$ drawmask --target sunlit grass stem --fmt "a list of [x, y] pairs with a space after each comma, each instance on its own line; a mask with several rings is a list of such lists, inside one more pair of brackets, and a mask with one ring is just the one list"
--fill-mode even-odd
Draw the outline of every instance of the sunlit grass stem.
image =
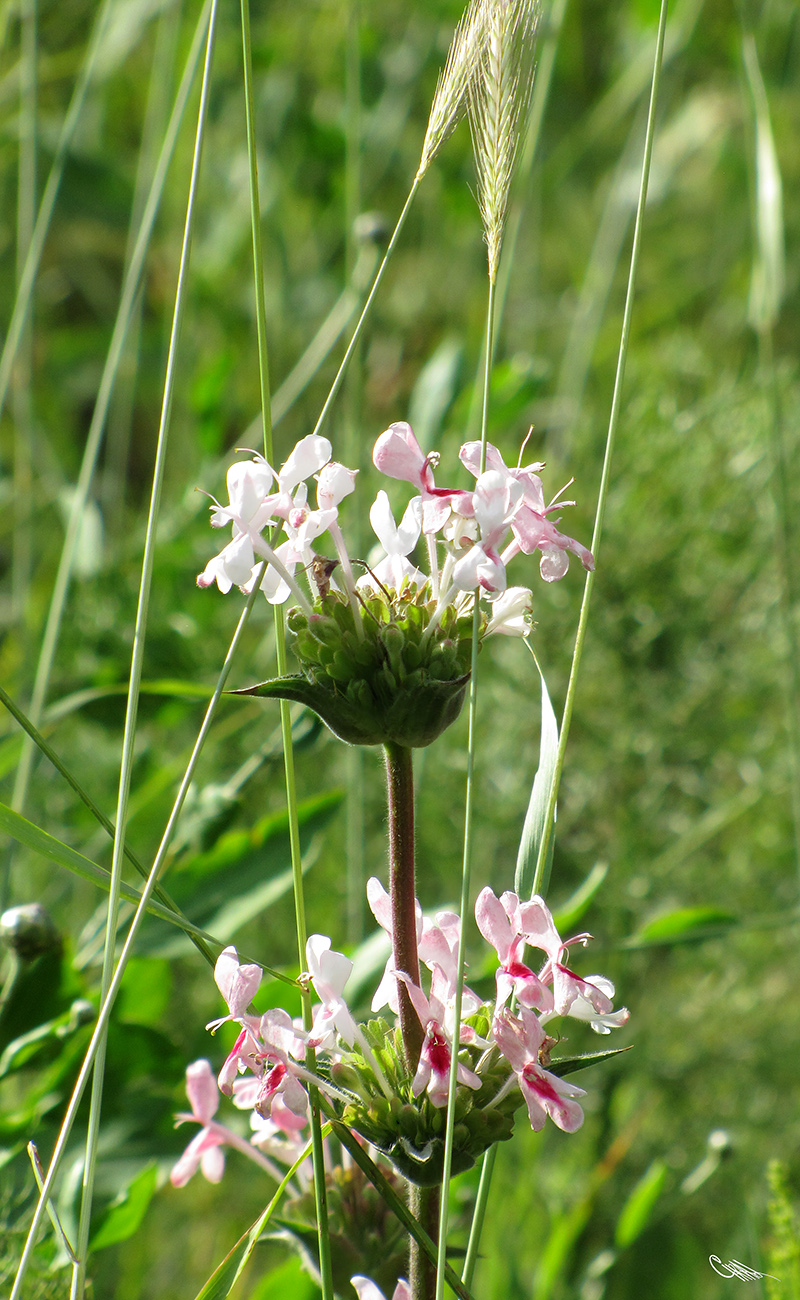
[[[125, 278], [117, 314], [91, 421], [78, 480], [73, 495], [68, 523], [49, 608], [28, 714], [35, 727], [39, 724], [47, 694], [85, 507], [92, 484], [107, 414], [135, 302], [143, 266], [169, 167], [199, 61], [211, 9], [211, 0], [206, 1], [196, 29], [139, 229], [135, 248]], [[17, 771], [12, 804], [18, 812], [24, 808], [29, 785], [34, 749], [30, 742], [26, 740]]]
[[742, 56], [753, 116], [755, 195], [753, 213], [755, 245], [748, 315], [758, 339], [759, 372], [767, 407], [766, 416], [780, 588], [780, 608], [785, 649], [786, 671], [788, 756], [790, 772], [790, 799], [794, 828], [796, 863], [800, 873], [800, 634], [798, 630], [798, 577], [793, 533], [788, 461], [784, 433], [784, 420], [775, 351], [774, 335], [785, 292], [785, 245], [782, 175], [773, 133], [769, 103], [753, 32], [742, 32]]
[[88, 46], [63, 123], [17, 289], [11, 319], [0, 359], [0, 413], [4, 410], [13, 368], [31, 306], [33, 289], [66, 162], [90, 86], [96, 73], [97, 59], [106, 31], [110, 14], [114, 6], [113, 0], [104, 0], [96, 14]]
[[[252, 67], [249, 0], [241, 0], [244, 88], [246, 112], [247, 136], [260, 387], [265, 457], [272, 464], [273, 446], [264, 275]], [[290, 706], [289, 701], [281, 700], [280, 711], [297, 937], [300, 970], [305, 970], [307, 936]], [[333, 1286], [325, 1179], [324, 1155], [318, 1089], [309, 1084], [314, 1181], [321, 1288], [324, 1300], [333, 1300]], [[274, 608], [277, 665], [279, 676], [285, 675], [287, 663], [284, 610], [277, 604]], [[306, 989], [303, 996], [303, 1023], [306, 1030], [311, 1029], [311, 993]], [[306, 1053], [306, 1068], [313, 1072], [315, 1067], [315, 1053], [310, 1047]]]
[[[475, 790], [475, 758], [477, 731], [477, 669], [481, 611], [477, 592], [474, 601], [468, 711], [467, 770], [460, 907], [460, 934], [454, 1016], [455, 1033], [449, 1081], [439, 1226], [438, 1255], [435, 1300], [442, 1300], [444, 1292], [449, 1206], [449, 1185], [451, 1176], [459, 1043], [465, 963], [465, 934], [469, 915]], [[482, 410], [480, 472], [485, 471], [491, 369], [494, 341], [494, 326], [496, 281], [490, 277], [488, 295], [483, 406]]]
[[[32, 322], [30, 313], [21, 338], [13, 380], [14, 436], [14, 499], [17, 503], [13, 543], [12, 574], [12, 616], [23, 624], [32, 568], [33, 550], [33, 519], [23, 504], [31, 500], [33, 475], [31, 440], [33, 415], [32, 402], [33, 352]], [[22, 0], [20, 7], [20, 72], [16, 274], [17, 292], [21, 284], [25, 262], [33, 238], [36, 210], [37, 113], [37, 0]]]
[[52, 1154], [44, 1182], [22, 1253], [14, 1285], [9, 1300], [21, 1300], [23, 1282], [46, 1210], [46, 1202], [52, 1191], [93, 1065], [99, 1042], [106, 1031], [112, 1009], [160, 873], [166, 861], [169, 849], [183, 806], [242, 637], [259, 593], [258, 582], [250, 594], [240, 617], [204, 717], [138, 905], [130, 925], [111, 984], [98, 1012], [98, 1018], [67, 1107]]
[[[101, 1001], [107, 995], [113, 975], [118, 918], [119, 892], [123, 867], [127, 810], [133, 764], [138, 708], [150, 596], [155, 558], [157, 529], [174, 392], [177, 358], [187, 293], [189, 263], [194, 225], [199, 175], [206, 128], [216, 26], [217, 0], [213, 0], [209, 21], [203, 76], [166, 370], [143, 558], [127, 698], [117, 804], [101, 985]], [[70, 1300], [81, 1300], [84, 1294], [87, 1256], [103, 1089], [106, 1037], [104, 1032], [98, 1041], [93, 1077], [85, 1156], [77, 1250], [78, 1261], [73, 1268]]]
[[[631, 323], [655, 128], [656, 111], [662, 64], [668, 0], [661, 1], [640, 183], [618, 357], [591, 547], [596, 561], [598, 556], [609, 489], [611, 464], [620, 416], [623, 386]], [[532, 891], [536, 894], [541, 888], [554, 821], [559, 786], [562, 773], [573, 708], [578, 675], [588, 622], [588, 616], [595, 575], [589, 571], [586, 576], [560, 731], [558, 751], [542, 837], [540, 842]]]

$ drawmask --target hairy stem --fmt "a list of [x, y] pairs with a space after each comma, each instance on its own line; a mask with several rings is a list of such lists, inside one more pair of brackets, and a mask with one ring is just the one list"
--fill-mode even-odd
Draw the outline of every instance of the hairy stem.
[[[410, 1241], [409, 1256], [409, 1283], [412, 1300], [433, 1300], [436, 1289], [436, 1266], [421, 1248], [418, 1242], [412, 1237]], [[440, 1189], [436, 1187], [420, 1187], [414, 1184], [409, 1184], [409, 1207], [420, 1225], [426, 1230], [435, 1243], [437, 1239], [439, 1216]]]
[[[405, 973], [418, 985], [420, 980], [416, 924], [414, 806], [412, 753], [409, 748], [388, 742], [385, 746], [389, 832], [390, 890], [392, 917], [393, 956], [396, 969]], [[423, 1043], [422, 1027], [404, 983], [398, 980], [398, 991], [401, 1029], [407, 1065], [411, 1071], [416, 1069]]]

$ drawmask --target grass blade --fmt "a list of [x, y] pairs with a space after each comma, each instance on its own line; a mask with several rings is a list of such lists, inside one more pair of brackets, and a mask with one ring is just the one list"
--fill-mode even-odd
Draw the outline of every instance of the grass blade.
[[[59, 563], [37, 667], [29, 715], [35, 726], [40, 722], [48, 688], [83, 516], [93, 478], [111, 398], [135, 304], [146, 254], [179, 130], [188, 101], [200, 56], [212, 2], [206, 0], [195, 33], [138, 232], [135, 248], [128, 266], [112, 335], [88, 433], [79, 477], [72, 500], [69, 522]], [[13, 804], [20, 812], [24, 809], [30, 777], [34, 750], [31, 743], [25, 743], [15, 783]]]
[[[597, 559], [609, 487], [611, 463], [619, 420], [636, 281], [655, 128], [656, 109], [661, 75], [668, 4], [668, 0], [661, 0], [638, 201], [617, 365], [591, 549]], [[543, 880], [550, 844], [559, 784], [563, 767], [583, 646], [586, 634], [591, 596], [595, 573], [588, 572], [586, 578], [561, 725], [558, 751], [543, 835], [539, 848], [533, 892], [539, 892]]]
[[[111, 983], [115, 956], [119, 892], [123, 862], [128, 799], [133, 765], [140, 685], [156, 543], [156, 535], [174, 390], [178, 347], [187, 293], [189, 261], [195, 217], [199, 175], [207, 118], [216, 27], [217, 0], [213, 0], [209, 15], [203, 78], [168, 354], [135, 625], [123, 741], [101, 988], [101, 998], [105, 998]], [[102, 1098], [106, 1040], [104, 1032], [99, 1038], [94, 1069], [88, 1126], [77, 1250], [78, 1261], [73, 1270], [71, 1300], [83, 1300]], [[186, 76], [185, 83], [187, 94], [192, 77]], [[171, 155], [171, 150], [165, 150], [166, 161]]]
[[[541, 726], [539, 764], [533, 783], [518, 853], [515, 876], [514, 891], [522, 899], [530, 898], [535, 891], [533, 885], [540, 844], [543, 838], [550, 805], [550, 794], [555, 773], [558, 748], [558, 725], [541, 668], [534, 654], [534, 660], [541, 679]], [[548, 828], [551, 844], [540, 889], [546, 891], [552, 858], [552, 823]], [[552, 813], [553, 822], [556, 815], [555, 806]]]

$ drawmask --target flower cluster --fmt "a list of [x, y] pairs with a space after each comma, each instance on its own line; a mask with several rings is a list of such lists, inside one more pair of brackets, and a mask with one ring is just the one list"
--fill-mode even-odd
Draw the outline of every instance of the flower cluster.
[[[411, 483], [420, 493], [409, 502], [400, 525], [396, 524], [386, 492], [379, 491], [370, 511], [370, 522], [385, 555], [356, 584], [361, 589], [401, 591], [404, 585], [430, 588], [439, 617], [446, 606], [477, 590], [494, 602], [506, 595], [502, 607], [494, 612], [494, 631], [520, 635], [525, 631], [519, 615], [531, 593], [526, 588], [507, 588], [506, 565], [519, 553], [541, 552], [540, 571], [546, 582], [565, 576], [569, 551], [578, 556], [586, 569], [594, 568], [589, 550], [556, 528], [549, 516], [573, 502], [555, 500], [546, 506], [540, 474], [542, 462], [509, 470], [498, 450], [488, 443], [485, 470], [481, 471], [481, 444], [473, 441], [461, 447], [460, 460], [477, 481], [473, 490], [437, 488], [434, 481], [435, 452], [425, 456], [409, 424], [397, 421], [378, 438], [373, 451], [373, 464], [386, 476]], [[354, 489], [356, 473], [331, 459], [332, 447], [325, 437], [310, 435], [299, 442], [278, 472], [255, 452], [252, 460], [232, 465], [227, 474], [229, 505], [212, 505], [212, 526], [232, 525], [232, 540], [209, 562], [197, 582], [203, 588], [215, 582], [223, 593], [235, 586], [251, 591], [264, 559], [268, 562], [259, 584], [271, 603], [284, 603], [292, 593], [304, 609], [309, 602], [294, 578], [300, 564], [312, 578], [314, 600], [338, 584], [327, 566], [318, 567], [312, 543], [328, 532], [341, 566], [341, 589], [356, 600], [352, 566], [338, 522], [339, 505]], [[422, 535], [426, 540], [430, 572], [427, 576], [409, 559]], [[287, 539], [274, 548], [262, 534], [279, 525]], [[308, 479], [317, 478], [317, 509], [308, 506]], [[437, 539], [445, 548], [444, 564], [440, 566]]]
[[[187, 1089], [193, 1112], [179, 1115], [178, 1122], [193, 1119], [203, 1126], [173, 1170], [172, 1181], [181, 1186], [199, 1166], [212, 1182], [222, 1177], [224, 1145], [247, 1149], [245, 1140], [214, 1120], [221, 1091], [240, 1109], [251, 1112], [252, 1145], [261, 1164], [269, 1156], [291, 1164], [303, 1144], [300, 1136], [308, 1117], [307, 1084], [314, 1081], [346, 1124], [389, 1156], [400, 1173], [424, 1184], [440, 1178], [444, 1120], [453, 1051], [458, 1054], [453, 1172], [468, 1167], [487, 1146], [512, 1134], [514, 1112], [524, 1100], [532, 1129], [541, 1130], [549, 1116], [562, 1131], [575, 1132], [584, 1120], [578, 1099], [585, 1093], [562, 1076], [584, 1058], [549, 1059], [559, 1039], [548, 1032], [556, 1017], [575, 1017], [603, 1035], [627, 1022], [628, 1011], [612, 1009], [613, 984], [602, 976], [579, 976], [567, 964], [570, 946], [588, 943], [588, 933], [562, 941], [545, 902], [539, 896], [523, 903], [510, 891], [498, 898], [486, 887], [475, 904], [478, 930], [497, 952], [496, 999], [487, 1004], [467, 986], [462, 989], [461, 1024], [455, 1018], [460, 923], [456, 914], [445, 910], [428, 920], [417, 906], [418, 952], [427, 973], [426, 989], [389, 960], [372, 1002], [372, 1010], [398, 1014], [398, 988], [406, 987], [424, 1034], [418, 1061], [406, 1061], [398, 1027], [379, 1018], [361, 1026], [346, 1004], [345, 989], [353, 964], [322, 935], [312, 935], [307, 944], [308, 979], [320, 1000], [308, 1031], [278, 1008], [259, 1016], [248, 1010], [261, 982], [260, 967], [240, 963], [235, 948], [227, 948], [218, 959], [214, 976], [229, 1013], [207, 1026], [213, 1030], [231, 1020], [240, 1030], [215, 1083], [208, 1061], [195, 1062], [187, 1072]], [[390, 899], [377, 878], [368, 884], [368, 902], [379, 925], [391, 932]], [[525, 964], [525, 947], [541, 950], [545, 959], [538, 970]], [[304, 1064], [308, 1048], [316, 1054], [313, 1072]]]
[[[315, 434], [301, 440], [278, 472], [259, 455], [228, 470], [229, 505], [213, 504], [211, 521], [214, 526], [232, 525], [232, 538], [198, 578], [198, 585], [251, 591], [256, 582], [272, 604], [295, 598], [287, 621], [302, 673], [260, 685], [252, 693], [295, 700], [315, 710], [341, 739], [358, 744], [399, 743], [411, 748], [427, 745], [459, 715], [470, 671], [475, 601], [485, 597], [490, 604], [479, 620], [479, 637], [496, 634], [524, 636], [529, 632], [532, 595], [528, 588], [508, 585], [506, 567], [518, 554], [539, 551], [541, 576], [550, 583], [565, 575], [570, 551], [590, 570], [594, 559], [585, 547], [557, 529], [551, 515], [570, 503], [556, 500], [546, 506], [537, 463], [509, 470], [498, 450], [489, 444], [483, 471], [480, 443], [466, 443], [459, 454], [463, 465], [475, 478], [474, 489], [437, 488], [434, 476], [437, 455], [424, 455], [408, 423], [395, 423], [378, 438], [373, 451], [374, 464], [385, 476], [411, 484], [417, 491], [397, 524], [386, 491], [379, 490], [369, 516], [379, 544], [379, 556], [371, 566], [350, 558], [339, 521], [339, 506], [354, 489], [356, 473], [331, 460], [331, 443]], [[423, 537], [427, 554], [427, 575], [412, 558]], [[325, 533], [332, 543], [336, 557], [321, 555], [314, 547]], [[308, 505], [308, 479], [316, 477], [316, 509]], [[286, 539], [277, 544], [265, 537], [266, 530], [280, 528]], [[308, 595], [299, 583], [299, 569], [309, 579]], [[365, 570], [356, 581], [353, 568], [360, 565]]]

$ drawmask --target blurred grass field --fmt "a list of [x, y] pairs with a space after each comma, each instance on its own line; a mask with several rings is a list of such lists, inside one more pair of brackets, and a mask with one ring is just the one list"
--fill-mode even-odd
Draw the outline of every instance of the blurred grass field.
[[[630, 1014], [626, 1054], [586, 1075], [588, 1120], [578, 1136], [520, 1131], [500, 1150], [475, 1289], [482, 1300], [720, 1299], [747, 1285], [773, 1300], [798, 1300], [798, 890], [798, 621], [800, 154], [800, 18], [791, 1], [675, 0], [669, 23], [650, 190], [612, 485], [562, 790], [549, 902], [559, 908], [601, 862], [609, 869], [580, 922]], [[430, 100], [460, 8], [450, 0], [269, 2], [252, 13], [267, 318], [278, 460], [313, 426], [344, 348], [347, 327], [416, 171]], [[657, 20], [653, 0], [555, 2], [542, 19], [538, 76], [551, 74], [535, 155], [517, 176], [509, 230], [516, 233], [492, 378], [491, 437], [511, 464], [531, 424], [528, 458], [545, 459], [551, 490], [575, 476], [569, 532], [589, 543], [611, 400]], [[111, 0], [92, 78], [66, 159], [0, 426], [0, 683], [27, 709], [69, 514], [137, 225], [200, 10], [156, 0]], [[243, 602], [194, 585], [215, 545], [200, 487], [219, 496], [234, 447], [259, 445], [259, 397], [239, 10], [221, 7], [147, 636], [128, 840], [149, 866]], [[198, 76], [177, 139], [88, 495], [40, 729], [108, 817], [114, 816], [132, 633], [197, 108]], [[186, 1137], [172, 1130], [187, 1061], [228, 1050], [202, 1028], [219, 1006], [210, 972], [187, 942], [149, 920], [112, 1023], [96, 1204], [97, 1231], [116, 1197], [155, 1160], [160, 1184], [133, 1235], [94, 1252], [89, 1271], [96, 1298], [192, 1297], [270, 1195], [232, 1154], [223, 1185], [161, 1186]], [[392, 420], [407, 419], [447, 465], [476, 427], [486, 270], [468, 129], [462, 122], [424, 181], [327, 429], [338, 457], [361, 468], [361, 521], [344, 511], [344, 531], [365, 551], [371, 443]], [[243, 900], [224, 937], [273, 967], [297, 965], [290, 889], [255, 907], [252, 890], [289, 867], [277, 709], [254, 701], [224, 700], [198, 770], [165, 884], [206, 925]], [[91, 1027], [78, 1025], [10, 1058], [7, 1047], [99, 991], [103, 894], [6, 837], [4, 907], [40, 900], [63, 935], [63, 952], [41, 960], [0, 1013], [0, 1279], [11, 1282], [34, 1192], [25, 1141], [49, 1153]], [[8, 0], [0, 7], [0, 321], [10, 324], [21, 266], [98, 10], [82, 1]], [[309, 926], [354, 946], [367, 933], [359, 879], [384, 870], [384, 797], [377, 753], [352, 754], [324, 730], [298, 722], [297, 775], [311, 862], [306, 881]], [[539, 744], [539, 676], [521, 643], [487, 644], [481, 659], [475, 886], [510, 887]], [[417, 757], [420, 901], [432, 909], [458, 900], [467, 719]], [[21, 729], [0, 712], [0, 801], [105, 867], [111, 843], [51, 764], [34, 755], [29, 788], [20, 802]], [[581, 594], [579, 566], [549, 587], [520, 561], [513, 580], [536, 585], [534, 646], [558, 713], [563, 702]], [[246, 1283], [250, 1300], [313, 1295], [283, 1242], [260, 1246]], [[259, 602], [232, 672], [237, 687], [270, 676], [275, 661], [270, 610]], [[69, 1294], [49, 1237], [39, 1248], [30, 1296]], [[453, 1183], [453, 1242], [464, 1246], [477, 1170]], [[710, 1253], [777, 1275], [778, 1282], [725, 1281], [708, 1265]], [[76, 1128], [58, 1202], [70, 1223], [82, 1145]], [[298, 397], [281, 386], [320, 333]]]

